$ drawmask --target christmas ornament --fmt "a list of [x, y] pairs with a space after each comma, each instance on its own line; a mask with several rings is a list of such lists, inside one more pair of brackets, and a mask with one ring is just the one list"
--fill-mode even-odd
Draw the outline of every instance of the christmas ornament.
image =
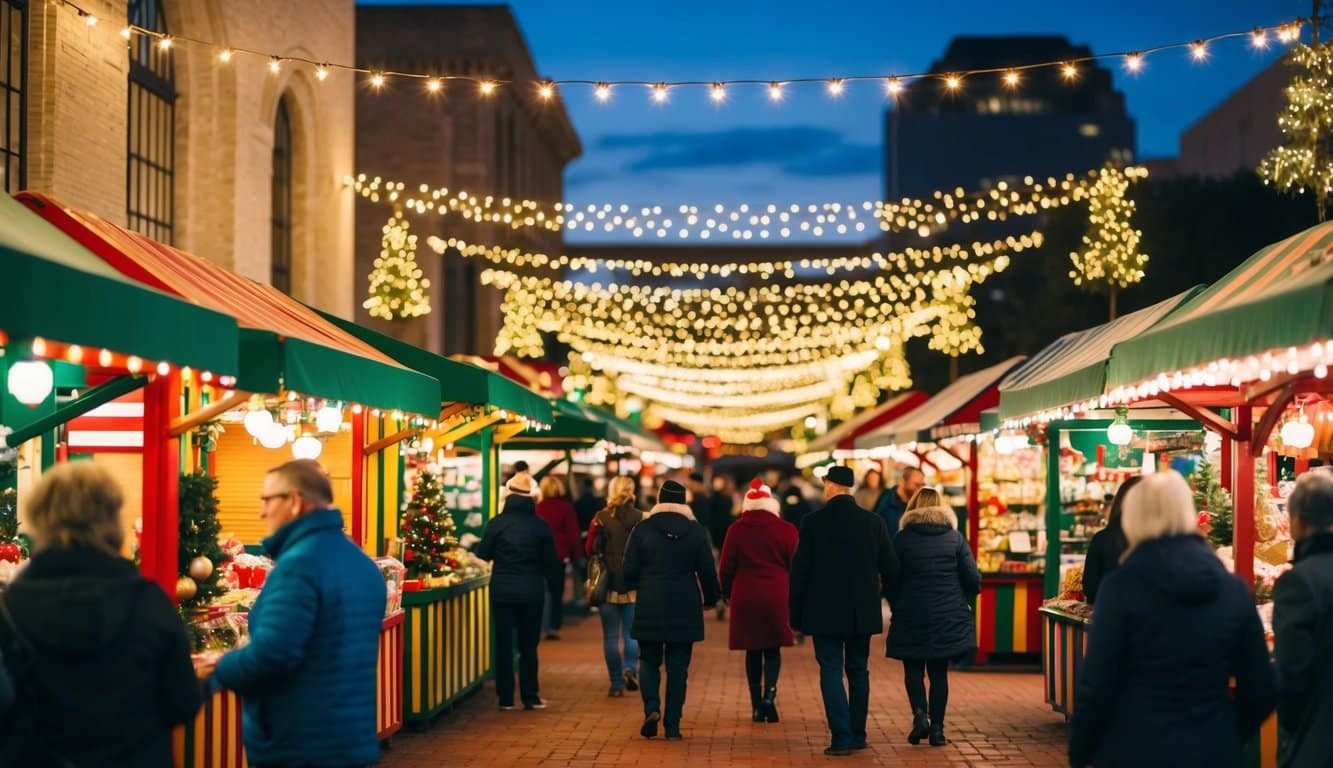
[[0, 561], [12, 563], [18, 563], [22, 558], [22, 547], [16, 542], [0, 543]]
[[191, 560], [189, 564], [188, 573], [191, 578], [197, 581], [204, 581], [212, 574], [214, 567], [212, 562], [208, 557], [200, 556]]
[[176, 595], [178, 602], [183, 602], [191, 600], [197, 594], [198, 586], [195, 580], [188, 576], [181, 576], [176, 583]]

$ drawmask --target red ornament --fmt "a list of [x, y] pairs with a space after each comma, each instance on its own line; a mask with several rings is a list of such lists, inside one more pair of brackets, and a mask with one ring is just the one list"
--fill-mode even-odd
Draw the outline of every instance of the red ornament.
[[17, 563], [21, 560], [22, 554], [22, 550], [18, 543], [12, 542], [0, 544], [0, 561], [13, 563]]
[[1199, 528], [1203, 528], [1207, 526], [1211, 523], [1211, 516], [1209, 512], [1205, 510], [1198, 513], [1197, 520], [1197, 525]]

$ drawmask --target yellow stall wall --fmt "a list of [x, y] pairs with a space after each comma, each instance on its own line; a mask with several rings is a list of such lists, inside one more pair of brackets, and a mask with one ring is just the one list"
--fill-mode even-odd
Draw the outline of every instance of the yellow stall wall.
[[[265, 472], [293, 458], [288, 447], [270, 450], [256, 443], [240, 425], [230, 426], [220, 437], [217, 451], [209, 458], [218, 481], [219, 517], [223, 536], [233, 536], [245, 544], [259, 544], [268, 534], [265, 524], [258, 516]], [[331, 477], [335, 504], [343, 513], [345, 527], [350, 534], [352, 446], [350, 433], [345, 431], [326, 439], [319, 461]]]

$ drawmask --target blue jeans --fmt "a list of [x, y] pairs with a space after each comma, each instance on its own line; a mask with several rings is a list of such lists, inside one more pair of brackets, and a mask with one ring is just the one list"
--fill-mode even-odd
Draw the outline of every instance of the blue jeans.
[[[598, 609], [602, 625], [604, 654], [612, 688], [624, 688], [623, 674], [626, 669], [638, 674], [639, 643], [630, 635], [635, 609], [634, 603], [624, 604], [603, 603]], [[623, 657], [620, 649], [623, 637]]]
[[[838, 638], [816, 635], [813, 639], [816, 658], [820, 668], [820, 685], [828, 726], [831, 732], [831, 746], [836, 749], [845, 749], [865, 743], [869, 696], [869, 677], [868, 664], [870, 635], [847, 638]], [[847, 681], [847, 690], [843, 685], [844, 674]]]

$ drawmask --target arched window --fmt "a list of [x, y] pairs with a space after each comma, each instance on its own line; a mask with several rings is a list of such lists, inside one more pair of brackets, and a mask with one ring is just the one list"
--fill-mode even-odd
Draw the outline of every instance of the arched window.
[[[129, 228], [164, 243], [173, 243], [175, 132], [174, 109], [177, 96], [172, 50], [159, 44], [156, 37], [136, 34], [130, 44], [128, 119], [127, 218]], [[164, 34], [168, 32], [159, 0], [130, 0], [128, 8], [129, 24]]]
[[288, 100], [285, 96], [279, 102], [275, 121], [272, 160], [271, 201], [271, 285], [285, 293], [290, 293], [292, 282], [292, 240], [293, 142]]
[[3, 113], [0, 126], [0, 189], [6, 192], [18, 191], [26, 186], [26, 104], [28, 47], [26, 0], [0, 0], [0, 96], [3, 100]]

